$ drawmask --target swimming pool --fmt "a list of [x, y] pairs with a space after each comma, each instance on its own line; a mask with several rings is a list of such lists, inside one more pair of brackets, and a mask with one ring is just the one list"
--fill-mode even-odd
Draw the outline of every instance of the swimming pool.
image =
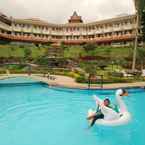
[[[25, 78], [20, 77], [0, 81], [0, 145], [145, 145], [145, 141], [144, 137], [145, 133], [145, 90], [137, 88], [135, 89], [129, 89], [129, 97], [125, 97], [125, 103], [127, 104], [128, 108], [132, 115], [132, 121], [128, 125], [117, 127], [105, 127], [96, 125], [92, 128], [87, 130], [88, 124], [86, 120], [86, 116], [88, 109], [94, 107], [95, 109], [95, 104], [92, 97], [93, 94], [96, 94], [102, 98], [106, 96], [110, 97], [112, 101], [115, 101], [114, 96], [115, 90], [86, 90], [70, 89], [51, 87], [36, 81]], [[24, 84], [19, 86], [18, 83]], [[7, 85], [8, 82], [12, 85]]]

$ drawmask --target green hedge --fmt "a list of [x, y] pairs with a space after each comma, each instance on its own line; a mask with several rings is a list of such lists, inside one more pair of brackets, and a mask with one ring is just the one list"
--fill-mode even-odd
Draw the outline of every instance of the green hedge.
[[88, 82], [87, 78], [83, 75], [79, 75], [81, 76], [76, 77], [76, 82], [81, 83], [88, 83]]
[[119, 72], [110, 72], [109, 71], [108, 76], [117, 77], [123, 77], [123, 73]]

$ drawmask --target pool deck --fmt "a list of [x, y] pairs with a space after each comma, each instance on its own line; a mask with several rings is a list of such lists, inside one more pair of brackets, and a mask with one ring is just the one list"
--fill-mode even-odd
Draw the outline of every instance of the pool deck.
[[[88, 85], [86, 84], [82, 84], [75, 82], [75, 80], [73, 78], [65, 76], [53, 75], [52, 77], [56, 78], [53, 80], [43, 76], [42, 74], [33, 74], [30, 76], [29, 76], [26, 74], [10, 74], [8, 75], [0, 75], [0, 79], [4, 79], [14, 77], [21, 77], [19, 76], [25, 77], [29, 77], [36, 80], [47, 83], [48, 84], [51, 86], [55, 86], [62, 87], [71, 88], [84, 89], [88, 89]], [[109, 84], [105, 84], [103, 85], [103, 89], [112, 89], [123, 88], [140, 87], [145, 87], [145, 81], [143, 82], [127, 83], [119, 83]], [[91, 86], [90, 89], [99, 89], [102, 87], [99, 85], [93, 85], [95, 86]]]

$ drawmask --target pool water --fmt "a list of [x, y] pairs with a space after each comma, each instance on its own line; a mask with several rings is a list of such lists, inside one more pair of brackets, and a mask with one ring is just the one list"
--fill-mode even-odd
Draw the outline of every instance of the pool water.
[[[123, 126], [115, 127], [107, 127], [96, 125], [90, 129], [87, 129], [88, 125], [86, 118], [87, 112], [89, 108], [95, 108], [95, 103], [94, 103], [92, 95], [96, 94], [102, 98], [106, 97], [110, 97], [113, 102], [115, 102], [115, 98], [114, 96], [115, 90], [86, 90], [70, 89], [51, 87], [41, 83], [21, 77], [22, 78], [16, 78], [0, 81], [0, 145], [145, 145], [145, 90], [137, 88], [135, 89], [129, 89], [129, 97], [124, 98], [129, 110], [132, 115], [132, 121], [128, 124]], [[18, 81], [20, 83], [26, 82], [22, 85], [18, 85]], [[13, 83], [13, 85], [7, 85], [7, 83]], [[29, 83], [32, 85], [27, 85]]]

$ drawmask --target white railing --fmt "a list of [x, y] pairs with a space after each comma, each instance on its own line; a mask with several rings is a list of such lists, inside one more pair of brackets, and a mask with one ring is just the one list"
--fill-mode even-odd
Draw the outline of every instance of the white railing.
[[11, 29], [12, 28], [8, 25], [0, 21], [0, 28], [10, 31]]

